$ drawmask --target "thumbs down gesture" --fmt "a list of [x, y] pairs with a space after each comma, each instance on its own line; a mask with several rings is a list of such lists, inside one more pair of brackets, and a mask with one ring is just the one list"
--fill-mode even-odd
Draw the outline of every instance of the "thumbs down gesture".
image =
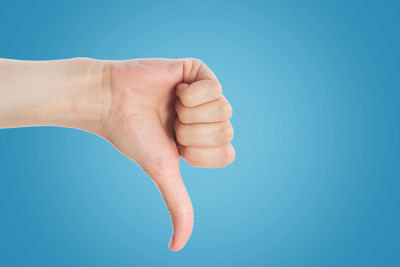
[[195, 59], [170, 60], [166, 59], [139, 59], [137, 60], [111, 62], [109, 81], [112, 103], [105, 121], [106, 137], [118, 150], [137, 163], [150, 176], [161, 193], [170, 213], [173, 226], [173, 233], [169, 247], [175, 251], [182, 249], [191, 235], [193, 226], [193, 208], [187, 191], [182, 180], [179, 168], [179, 156], [191, 165], [197, 167], [214, 168], [223, 167], [231, 163], [235, 157], [234, 149], [230, 143], [233, 137], [233, 128], [229, 121], [232, 114], [232, 109], [228, 101], [223, 95], [222, 88], [215, 75], [202, 61]]

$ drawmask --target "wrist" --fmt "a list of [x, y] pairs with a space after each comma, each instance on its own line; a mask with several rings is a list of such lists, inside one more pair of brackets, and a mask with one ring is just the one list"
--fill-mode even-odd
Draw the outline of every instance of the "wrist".
[[57, 126], [77, 128], [97, 133], [101, 131], [103, 120], [109, 104], [108, 86], [104, 84], [108, 64], [104, 61], [85, 58], [75, 58], [74, 59], [47, 61], [34, 61], [0, 60], [0, 128], [36, 126]]
[[56, 121], [54, 126], [63, 126], [81, 129], [102, 135], [105, 121], [108, 115], [111, 104], [111, 89], [109, 85], [110, 70], [110, 63], [106, 61], [87, 58], [76, 58], [71, 60], [73, 69], [70, 73], [69, 79], [69, 86], [63, 89], [62, 93], [63, 97], [55, 101], [55, 103], [60, 102], [65, 104], [63, 115], [58, 118], [59, 125]]

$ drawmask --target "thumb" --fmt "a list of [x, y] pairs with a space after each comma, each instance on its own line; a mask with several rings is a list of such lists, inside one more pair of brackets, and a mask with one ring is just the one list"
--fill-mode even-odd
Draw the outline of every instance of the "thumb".
[[192, 204], [189, 196], [181, 177], [179, 167], [179, 160], [174, 167], [162, 172], [152, 173], [150, 172], [149, 174], [158, 188], [165, 202], [170, 214], [173, 227], [173, 233], [170, 241], [169, 248], [174, 251], [178, 251], [183, 248], [191, 235], [193, 227], [193, 217], [194, 217]]

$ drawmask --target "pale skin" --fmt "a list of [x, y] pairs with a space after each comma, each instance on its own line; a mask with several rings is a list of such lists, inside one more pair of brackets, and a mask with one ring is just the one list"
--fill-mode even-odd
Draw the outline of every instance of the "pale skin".
[[222, 93], [222, 88], [213, 72], [201, 61], [197, 59], [138, 59], [119, 61], [105, 61], [86, 58], [48, 61], [23, 61], [0, 59], [0, 128], [39, 126], [55, 126], [76, 128], [96, 134], [104, 138], [114, 145], [120, 152], [135, 162], [150, 176], [161, 193], [170, 213], [173, 227], [173, 232], [169, 245], [170, 250], [177, 251], [184, 247], [192, 232], [194, 215], [191, 201], [182, 180], [179, 168], [179, 156], [194, 167], [219, 168], [229, 164], [235, 159], [235, 151], [230, 143], [233, 137], [233, 128], [229, 121], [232, 114], [232, 108]]

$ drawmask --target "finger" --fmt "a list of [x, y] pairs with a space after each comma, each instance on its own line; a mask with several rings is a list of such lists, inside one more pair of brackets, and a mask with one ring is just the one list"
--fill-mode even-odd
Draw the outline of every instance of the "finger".
[[175, 107], [176, 112], [180, 121], [187, 124], [194, 123], [201, 123], [220, 122], [227, 121], [231, 118], [232, 114], [232, 107], [224, 96], [214, 101], [205, 104], [190, 108], [186, 107], [181, 104], [179, 99], [177, 99]]
[[182, 59], [183, 67], [183, 82], [187, 83], [191, 83], [196, 81], [205, 80], [217, 80], [216, 76], [213, 72], [205, 63], [198, 59], [190, 58], [184, 58], [186, 59]]
[[190, 85], [186, 83], [181, 83], [177, 85], [176, 93], [180, 100], [183, 106], [188, 107], [194, 107], [206, 103], [216, 100], [222, 96], [222, 88], [218, 81], [214, 80], [202, 80], [194, 82]]
[[192, 204], [189, 196], [180, 175], [179, 166], [175, 166], [175, 167], [161, 173], [149, 173], [162, 195], [170, 214], [173, 227], [173, 233], [170, 241], [169, 248], [174, 251], [178, 251], [183, 248], [191, 235], [193, 227], [193, 217], [194, 219]]
[[183, 146], [179, 146], [180, 153], [183, 158], [191, 165], [195, 167], [214, 168], [218, 168], [226, 166], [233, 162], [235, 158], [235, 152], [231, 144], [210, 148]]
[[214, 123], [194, 124], [184, 124], [176, 120], [174, 126], [176, 136], [178, 143], [184, 146], [207, 147], [212, 147], [224, 145], [229, 143], [233, 138], [233, 129], [229, 121], [225, 122]]

